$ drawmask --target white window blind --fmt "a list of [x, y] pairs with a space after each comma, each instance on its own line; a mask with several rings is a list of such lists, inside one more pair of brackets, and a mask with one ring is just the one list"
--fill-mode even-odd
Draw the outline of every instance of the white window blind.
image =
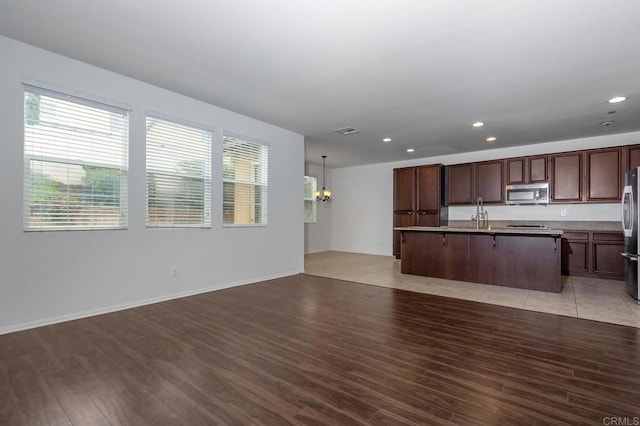
[[24, 84], [24, 227], [25, 231], [100, 229], [121, 229], [127, 227], [128, 151], [128, 111], [122, 108], [51, 90]]
[[146, 223], [148, 227], [211, 227], [211, 160], [212, 130], [181, 123], [151, 114], [146, 116], [146, 176], [147, 210]]
[[243, 225], [267, 225], [268, 187], [268, 146], [225, 135], [223, 142], [223, 222], [224, 226]]

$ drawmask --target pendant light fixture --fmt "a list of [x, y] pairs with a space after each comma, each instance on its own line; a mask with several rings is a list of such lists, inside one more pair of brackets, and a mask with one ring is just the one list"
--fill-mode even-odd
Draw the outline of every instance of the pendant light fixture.
[[331, 191], [327, 190], [325, 186], [325, 165], [326, 155], [322, 155], [323, 163], [323, 169], [322, 190], [316, 190], [315, 193], [316, 200], [319, 201], [325, 202], [330, 200], [331, 198]]

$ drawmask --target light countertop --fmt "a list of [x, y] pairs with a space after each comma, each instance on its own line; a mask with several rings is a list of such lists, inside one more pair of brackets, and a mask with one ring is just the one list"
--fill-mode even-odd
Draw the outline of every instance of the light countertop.
[[[566, 231], [571, 231], [575, 230], [584, 231], [615, 232], [622, 232], [621, 221], [561, 221], [539, 220], [498, 220], [492, 219], [490, 222], [492, 228], [505, 228], [509, 225], [542, 225], [546, 228], [551, 229], [560, 229]], [[475, 227], [475, 223], [470, 220], [449, 220], [448, 226], [452, 227], [471, 228]]]
[[541, 228], [504, 228], [478, 229], [471, 227], [463, 227], [447, 226], [433, 227], [411, 226], [409, 227], [396, 227], [392, 229], [398, 231], [425, 232], [465, 233], [488, 234], [506, 234], [529, 235], [541, 235], [558, 236], [563, 234], [563, 231], [559, 229]]

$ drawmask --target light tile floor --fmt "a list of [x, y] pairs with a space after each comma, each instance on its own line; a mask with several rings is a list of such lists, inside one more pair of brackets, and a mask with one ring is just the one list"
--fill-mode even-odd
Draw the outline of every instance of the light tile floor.
[[563, 276], [563, 291], [559, 294], [510, 288], [419, 276], [400, 274], [400, 261], [392, 257], [330, 251], [305, 255], [305, 273], [312, 275], [425, 293], [523, 309], [636, 327], [640, 328], [640, 305], [626, 293], [623, 281]]

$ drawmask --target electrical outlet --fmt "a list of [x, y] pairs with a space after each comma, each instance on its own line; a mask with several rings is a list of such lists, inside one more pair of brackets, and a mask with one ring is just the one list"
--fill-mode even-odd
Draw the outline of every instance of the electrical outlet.
[[561, 218], [562, 217], [566, 217], [567, 211], [566, 213], [566, 209], [565, 211], [564, 209], [560, 211]]
[[178, 267], [174, 267], [176, 266], [172, 267], [171, 274], [172, 277], [177, 277], [178, 275]]

